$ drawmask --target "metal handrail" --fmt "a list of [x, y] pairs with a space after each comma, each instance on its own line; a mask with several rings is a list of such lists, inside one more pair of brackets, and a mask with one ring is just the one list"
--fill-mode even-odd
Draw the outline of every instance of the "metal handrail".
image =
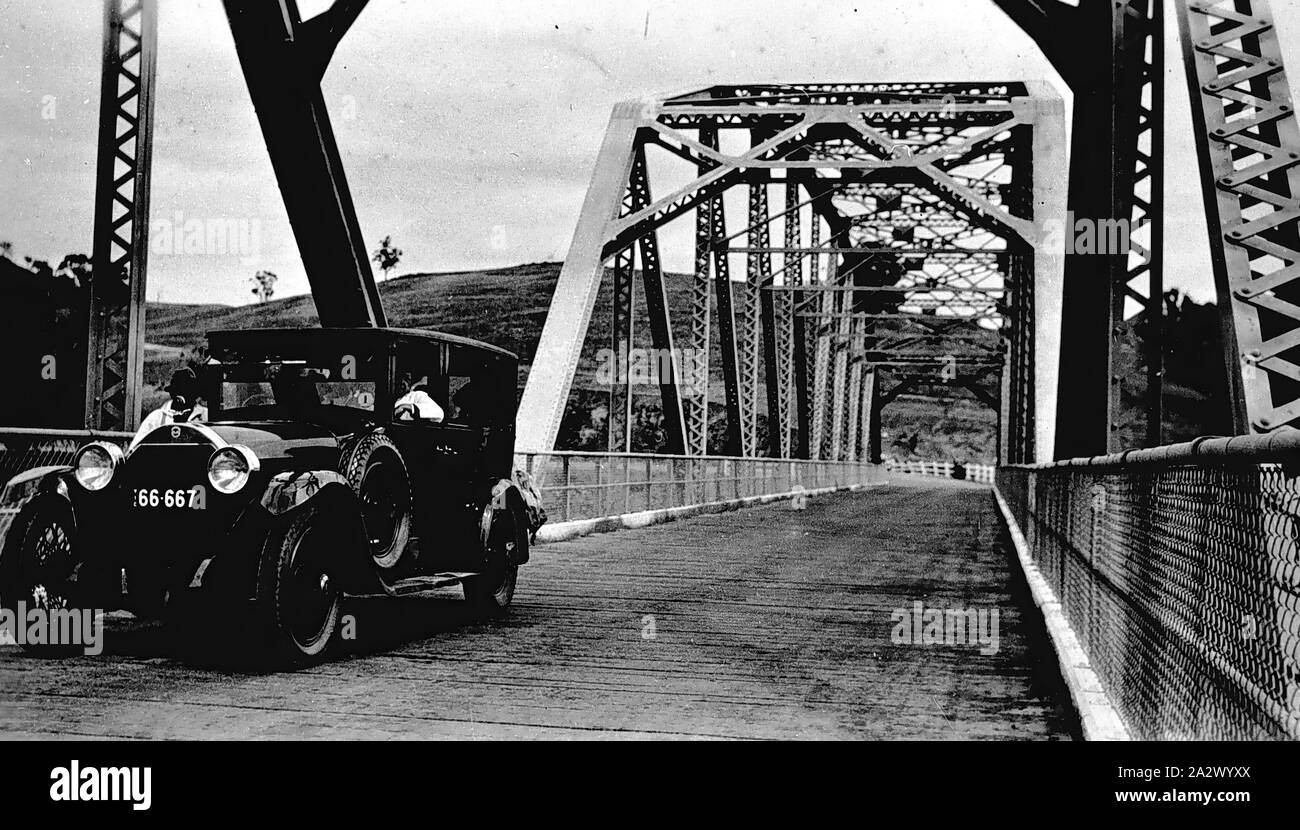
[[36, 438], [52, 438], [128, 440], [134, 436], [134, 432], [122, 431], [83, 429], [61, 429], [37, 427], [12, 427], [0, 426], [0, 441], [9, 436], [28, 436]]
[[1219, 436], [1201, 437], [1190, 441], [1153, 448], [1132, 450], [1088, 457], [1080, 457], [1040, 463], [1002, 465], [1007, 468], [1040, 471], [1078, 467], [1131, 467], [1135, 465], [1153, 465], [1169, 466], [1223, 462], [1264, 463], [1295, 460], [1300, 454], [1300, 430], [1288, 427], [1267, 435], [1255, 435], [1224, 437]]

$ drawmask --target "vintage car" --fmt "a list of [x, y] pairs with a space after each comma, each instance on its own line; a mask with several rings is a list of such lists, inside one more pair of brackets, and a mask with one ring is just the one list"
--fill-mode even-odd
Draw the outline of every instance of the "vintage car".
[[[212, 626], [219, 621], [218, 639], [229, 640], [229, 620], [243, 620], [243, 649], [297, 663], [320, 657], [337, 638], [343, 598], [355, 595], [407, 596], [459, 582], [467, 599], [488, 614], [502, 614], [512, 601], [519, 566], [527, 561], [535, 518], [512, 474], [517, 359], [506, 350], [463, 338], [413, 329], [233, 330], [208, 334], [208, 361], [197, 374], [210, 413], [206, 423], [171, 423], [137, 436], [128, 448], [97, 440], [79, 448], [70, 467], [41, 470], [6, 488], [19, 510], [0, 556], [0, 603], [12, 609], [19, 600], [59, 607], [122, 608], [176, 625], [183, 639], [212, 643]], [[438, 406], [394, 405], [414, 383]]]

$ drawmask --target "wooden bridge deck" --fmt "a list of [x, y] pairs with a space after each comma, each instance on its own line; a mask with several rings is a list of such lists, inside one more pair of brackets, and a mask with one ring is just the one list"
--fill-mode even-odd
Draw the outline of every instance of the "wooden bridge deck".
[[[1049, 651], [1017, 578], [989, 490], [961, 482], [898, 481], [862, 493], [816, 498], [804, 512], [774, 505], [542, 546], [522, 572], [513, 615], [501, 624], [468, 619], [457, 592], [441, 599], [354, 602], [358, 638], [338, 660], [292, 674], [242, 675], [192, 668], [166, 655], [166, 641], [157, 628], [117, 618], [110, 621], [106, 655], [57, 661], [24, 657], [12, 647], [0, 648], [0, 737], [254, 738], [623, 737], [782, 738], [1072, 738], [1079, 734]], [[977, 646], [894, 644], [892, 612], [920, 601], [928, 607], [998, 609], [1000, 642], [997, 654], [982, 655]]]

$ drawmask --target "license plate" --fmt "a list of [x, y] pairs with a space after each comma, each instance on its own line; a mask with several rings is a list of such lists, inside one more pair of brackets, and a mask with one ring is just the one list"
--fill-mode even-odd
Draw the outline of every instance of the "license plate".
[[194, 509], [201, 506], [203, 499], [202, 488], [198, 486], [191, 488], [133, 488], [131, 492], [131, 506], [138, 508], [177, 509]]

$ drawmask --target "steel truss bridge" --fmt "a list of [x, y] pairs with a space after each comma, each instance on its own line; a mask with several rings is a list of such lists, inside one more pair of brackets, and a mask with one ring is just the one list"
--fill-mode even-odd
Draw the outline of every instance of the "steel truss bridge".
[[[245, 685], [171, 666], [141, 687], [137, 673], [119, 670], [147, 653], [148, 634], [120, 623], [128, 642], [105, 662], [76, 662], [59, 686], [1, 657], [0, 729], [16, 733], [221, 735], [238, 719], [249, 734], [486, 734], [919, 735], [1300, 738], [1300, 237], [1300, 134], [1274, 19], [1265, 0], [993, 0], [1037, 43], [1074, 94], [1068, 157], [1062, 99], [1041, 81], [723, 85], [615, 105], [519, 409], [519, 463], [541, 478], [552, 515], [551, 540], [523, 581], [515, 626], [486, 635], [450, 610], [415, 635], [384, 634], [349, 667]], [[235, 43], [323, 325], [386, 325], [319, 84], [335, 48], [366, 3], [342, 0], [305, 22], [292, 1], [225, 0]], [[156, 10], [152, 0], [107, 0], [84, 427], [122, 438], [140, 414]], [[1167, 446], [1162, 432], [1165, 25], [1179, 27], [1221, 325], [1224, 378], [1232, 435]], [[967, 396], [992, 410], [997, 426], [995, 486], [928, 475], [953, 466], [881, 464], [881, 410], [904, 395], [940, 391]], [[630, 378], [608, 384], [607, 452], [577, 453], [555, 448], [567, 402], [589, 388], [593, 353], [669, 355], [655, 379], [665, 444], [645, 453], [633, 437], [639, 392]], [[933, 650], [895, 632], [891, 612], [916, 604], [1003, 611], [1005, 649], [981, 656], [954, 641]], [[82, 433], [3, 431], [0, 473], [66, 460]], [[437, 679], [442, 710], [426, 718], [374, 709], [376, 681], [427, 691]], [[1095, 229], [1124, 227], [1122, 250], [1057, 250], [1049, 239], [1069, 218]], [[319, 698], [324, 684], [347, 729], [297, 704]], [[503, 678], [492, 640], [506, 637], [521, 657]], [[671, 314], [674, 282], [689, 288], [686, 314]], [[1127, 370], [1123, 347], [1137, 333], [1139, 372]], [[461, 669], [444, 677], [433, 658], [446, 653]], [[607, 295], [609, 326], [592, 324]]]

